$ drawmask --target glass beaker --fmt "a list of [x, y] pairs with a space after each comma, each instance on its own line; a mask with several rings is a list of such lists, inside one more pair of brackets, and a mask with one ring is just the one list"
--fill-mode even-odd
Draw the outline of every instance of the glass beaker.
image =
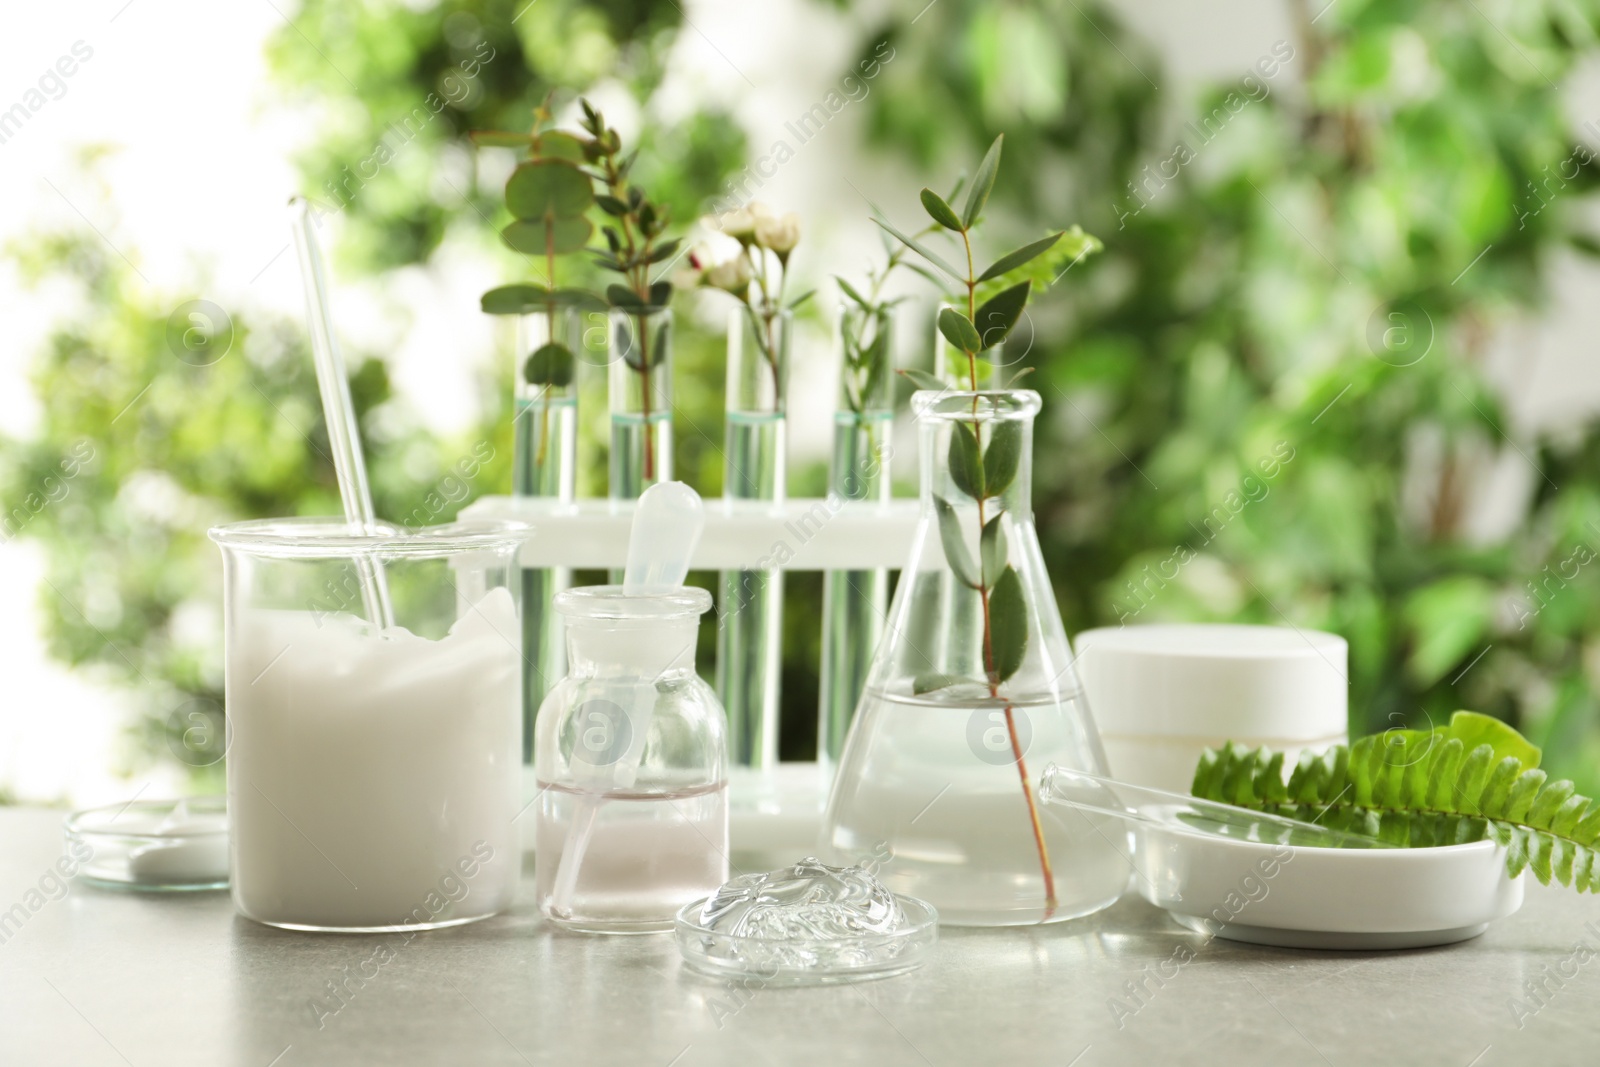
[[678, 909], [715, 891], [728, 877], [728, 834], [726, 718], [713, 690], [695, 672], [695, 652], [700, 616], [712, 606], [709, 592], [696, 588], [628, 597], [618, 585], [565, 590], [555, 598], [567, 638], [569, 675], [553, 688], [538, 713], [535, 766], [540, 791], [535, 844], [536, 894], [541, 913], [561, 927], [588, 932], [631, 933], [670, 930]]
[[843, 753], [824, 818], [822, 847], [839, 861], [877, 860], [879, 877], [894, 891], [930, 901], [947, 924], [987, 926], [1051, 922], [1087, 914], [1113, 903], [1126, 883], [1127, 861], [1092, 826], [1041, 807], [1033, 790], [1038, 771], [1050, 763], [1104, 775], [1106, 762], [1072, 665], [1071, 653], [1041, 554], [1031, 511], [1031, 433], [1041, 400], [1032, 390], [985, 392], [917, 392], [912, 401], [920, 431], [922, 518]]
[[515, 557], [527, 529], [518, 523], [478, 522], [412, 530], [378, 527], [359, 533], [341, 519], [291, 518], [238, 523], [210, 530], [224, 558], [228, 812], [231, 825], [231, 889], [236, 908], [249, 919], [295, 929], [345, 931], [420, 929], [459, 924], [495, 914], [510, 904], [522, 868], [519, 842], [521, 638], [514, 595]]

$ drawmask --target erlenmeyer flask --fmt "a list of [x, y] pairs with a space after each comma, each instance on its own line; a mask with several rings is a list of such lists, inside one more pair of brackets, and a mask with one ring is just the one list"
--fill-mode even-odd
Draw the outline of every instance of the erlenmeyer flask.
[[977, 392], [918, 392], [912, 402], [920, 431], [922, 519], [844, 750], [824, 820], [822, 847], [837, 861], [874, 862], [880, 878], [895, 891], [929, 900], [947, 924], [985, 926], [1049, 922], [1088, 914], [1113, 903], [1125, 886], [1128, 862], [1089, 820], [1040, 805], [1034, 790], [1040, 771], [1050, 763], [1105, 775], [1101, 744], [1072, 666], [1071, 653], [1040, 551], [1030, 504], [1032, 426], [1041, 398], [1030, 390]]

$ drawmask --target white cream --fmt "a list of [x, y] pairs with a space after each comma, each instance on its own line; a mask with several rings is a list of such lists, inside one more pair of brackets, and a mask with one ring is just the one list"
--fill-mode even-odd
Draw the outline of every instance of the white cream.
[[267, 923], [324, 928], [377, 928], [465, 921], [508, 907], [520, 873], [519, 839], [513, 821], [520, 807], [520, 667], [516, 610], [509, 592], [500, 587], [467, 608], [447, 636], [434, 642], [397, 627], [376, 634], [352, 615], [246, 608], [229, 622], [226, 706], [232, 731], [227, 766], [233, 896], [241, 913]]

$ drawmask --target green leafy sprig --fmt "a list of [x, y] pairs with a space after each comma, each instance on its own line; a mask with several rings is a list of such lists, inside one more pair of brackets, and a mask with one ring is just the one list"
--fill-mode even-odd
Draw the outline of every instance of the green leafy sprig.
[[[652, 402], [651, 372], [665, 352], [667, 324], [659, 320], [651, 337], [652, 315], [669, 305], [673, 289], [670, 279], [650, 280], [651, 268], [674, 258], [682, 239], [662, 240], [670, 221], [669, 209], [652, 201], [629, 177], [638, 153], [622, 156], [619, 132], [607, 126], [602, 114], [583, 99], [583, 127], [591, 135], [591, 156], [597, 169], [592, 173], [606, 190], [595, 198], [600, 209], [613, 220], [601, 228], [608, 248], [593, 253], [599, 266], [621, 275], [625, 282], [606, 286], [608, 302], [632, 316], [637, 327], [633, 339], [620, 330], [615, 343], [625, 362], [639, 376], [641, 419], [649, 426]], [[655, 479], [654, 434], [643, 434], [642, 473], [646, 483]]]
[[882, 389], [892, 367], [891, 337], [886, 318], [901, 298], [884, 299], [883, 290], [890, 276], [904, 264], [908, 249], [896, 243], [887, 249], [888, 259], [881, 268], [869, 269], [864, 293], [843, 276], [833, 276], [841, 292], [860, 314], [844, 320], [841, 331], [842, 353], [842, 382], [845, 401], [850, 411], [857, 416], [863, 415], [871, 401]]
[[[506, 185], [506, 204], [515, 220], [502, 230], [502, 238], [512, 250], [545, 257], [548, 286], [526, 283], [498, 287], [484, 294], [481, 308], [490, 314], [524, 314], [545, 311], [553, 317], [556, 307], [569, 306], [598, 310], [617, 307], [635, 316], [638, 344], [619, 330], [616, 348], [628, 366], [641, 376], [641, 414], [648, 423], [652, 403], [650, 373], [665, 343], [663, 322], [651, 338], [648, 316], [670, 304], [673, 288], [670, 280], [651, 281], [650, 269], [676, 255], [680, 240], [662, 240], [670, 222], [668, 209], [653, 202], [629, 177], [637, 152], [623, 156], [621, 136], [587, 100], [582, 100], [582, 135], [548, 128], [552, 118], [547, 101], [536, 109], [532, 130], [525, 134], [489, 130], [472, 134], [476, 144], [527, 149], [529, 158], [514, 170]], [[604, 294], [556, 285], [556, 256], [586, 250], [602, 268], [620, 275], [624, 282], [607, 286]], [[570, 349], [554, 337], [526, 360], [522, 375], [531, 385], [570, 386], [576, 360]], [[601, 228], [605, 249], [589, 247], [595, 228], [587, 214], [596, 206], [609, 218]], [[644, 477], [653, 479], [655, 462], [651, 435], [644, 435]]]
[[[1003, 255], [981, 271], [975, 268], [972, 239], [998, 175], [1004, 135], [994, 140], [968, 185], [960, 212], [930, 188], [921, 189], [920, 200], [935, 228], [960, 237], [965, 268], [959, 269], [917, 237], [908, 236], [881, 217], [874, 220], [902, 244], [961, 287], [966, 312], [948, 306], [938, 314], [938, 330], [966, 359], [972, 419], [953, 423], [947, 459], [950, 478], [956, 489], [975, 503], [979, 553], [973, 560], [954, 504], [936, 493], [934, 500], [942, 547], [956, 581], [976, 592], [981, 601], [984, 684], [991, 698], [1002, 698], [1001, 687], [1022, 667], [1029, 640], [1029, 606], [1017, 569], [1009, 563], [1004, 496], [1018, 474], [1024, 433], [1020, 422], [994, 419], [990, 440], [985, 444], [978, 371], [980, 356], [1003, 343], [1021, 317], [1033, 288], [1031, 278], [1005, 286], [979, 303], [979, 287], [1021, 269], [1054, 247], [1066, 233], [1057, 232]], [[1004, 716], [1033, 831], [1045, 887], [1047, 916], [1056, 906], [1053, 872], [1015, 723], [1013, 704], [1005, 699]], [[971, 681], [946, 674], [929, 674], [914, 680], [913, 691], [923, 694]], [[905, 372], [921, 387], [943, 391], [944, 382], [924, 372]]]
[[1283, 779], [1284, 755], [1264, 748], [1251, 750], [1230, 742], [1220, 750], [1206, 750], [1198, 765], [1190, 792], [1196, 796], [1377, 837], [1394, 845], [1421, 847], [1466, 843], [1490, 837], [1505, 847], [1508, 873], [1514, 877], [1529, 868], [1543, 885], [1553, 880], [1581, 891], [1600, 892], [1600, 803], [1578, 794], [1571, 780], [1550, 781], [1538, 766], [1542, 753], [1511, 727], [1489, 716], [1458, 710], [1447, 726], [1426, 730], [1394, 730], [1302, 756], [1286, 784]]
[[[485, 313], [517, 315], [544, 312], [552, 326], [546, 340], [524, 360], [519, 373], [528, 384], [558, 390], [572, 385], [576, 357], [554, 328], [558, 307], [604, 307], [598, 297], [583, 290], [557, 288], [556, 258], [584, 249], [594, 230], [586, 215], [594, 202], [592, 182], [579, 167], [586, 154], [582, 141], [571, 134], [548, 128], [552, 120], [547, 100], [535, 109], [532, 127], [525, 135], [491, 130], [472, 135], [478, 145], [525, 148], [529, 158], [517, 166], [505, 186], [505, 200], [514, 220], [501, 231], [502, 240], [515, 251], [544, 259], [547, 285], [520, 283], [493, 288], [481, 297], [481, 308]], [[543, 463], [549, 438], [549, 407], [540, 407], [535, 462]]]

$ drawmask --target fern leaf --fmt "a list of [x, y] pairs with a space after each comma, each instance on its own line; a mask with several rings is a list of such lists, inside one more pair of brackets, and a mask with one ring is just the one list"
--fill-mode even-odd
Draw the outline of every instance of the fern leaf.
[[1494, 762], [1493, 749], [1485, 743], [1474, 748], [1462, 763], [1455, 784], [1444, 787], [1441, 797], [1450, 806], [1466, 814], [1477, 814], [1479, 810], [1478, 803], [1490, 779]]
[[1597, 887], [1593, 875], [1593, 863], [1595, 855], [1593, 850], [1583, 845], [1578, 845], [1575, 850], [1575, 856], [1572, 871], [1572, 886], [1580, 892], [1589, 891], [1596, 891]]
[[1286, 792], [1292, 804], [1301, 805], [1309, 803], [1316, 797], [1325, 794], [1328, 766], [1324, 759], [1324, 754], [1315, 753], [1309, 750], [1302, 750], [1299, 760], [1290, 777]]
[[1551, 857], [1552, 875], [1563, 886], [1570, 886], [1576, 850], [1579, 846], [1566, 839], [1555, 837], [1552, 841]]
[[1507, 870], [1514, 877], [1529, 869], [1541, 883], [1557, 882], [1581, 892], [1600, 892], [1600, 802], [1579, 795], [1570, 780], [1551, 781], [1535, 764], [1542, 754], [1506, 724], [1471, 712], [1456, 712], [1449, 725], [1428, 731], [1396, 730], [1316, 754], [1303, 754], [1284, 782], [1284, 756], [1264, 748], [1252, 750], [1231, 742], [1202, 754], [1191, 791], [1197, 796], [1309, 821], [1411, 847], [1429, 847], [1491, 839], [1505, 849]]
[[1528, 839], [1529, 867], [1542, 885], [1549, 885], [1551, 880], [1552, 840], [1549, 835], [1534, 830], [1524, 831]]
[[1326, 797], [1339, 797], [1344, 795], [1349, 786], [1349, 764], [1350, 756], [1349, 749], [1344, 746], [1335, 746], [1332, 752], [1330, 761]]
[[1273, 753], [1267, 763], [1259, 768], [1252, 782], [1252, 793], [1271, 803], [1286, 803], [1288, 799], [1282, 773], [1284, 753]]
[[1507, 820], [1518, 823], [1524, 823], [1528, 813], [1547, 777], [1543, 771], [1536, 769], [1526, 771], [1516, 780], [1511, 789], [1504, 815]]
[[1477, 807], [1480, 812], [1503, 810], [1512, 785], [1521, 772], [1522, 766], [1515, 757], [1505, 757], [1495, 767], [1490, 776], [1477, 801]]
[[1507, 849], [1507, 869], [1510, 877], [1515, 878], [1526, 869], [1530, 861], [1529, 832], [1521, 827], [1511, 827], [1511, 839]]
[[1572, 839], [1580, 818], [1591, 802], [1581, 795], [1573, 795], [1562, 804], [1551, 818], [1549, 828], [1553, 834]]
[[1575, 786], [1571, 781], [1561, 780], [1547, 785], [1541, 790], [1530, 809], [1526, 820], [1529, 825], [1542, 829], [1551, 829], [1553, 820], [1557, 811], [1575, 792]]
[[1195, 772], [1191, 790], [1194, 795], [1201, 796], [1215, 795], [1215, 784], [1219, 775], [1222, 755], [1215, 750], [1208, 748], [1203, 751]]
[[1447, 767], [1450, 781], [1456, 780], [1456, 772], [1461, 766], [1462, 742], [1451, 740], [1442, 745], [1429, 744], [1419, 758], [1414, 758], [1406, 768], [1403, 798], [1406, 808], [1427, 808], [1434, 783]]
[[1349, 767], [1353, 804], [1364, 807], [1380, 806], [1375, 797], [1375, 789], [1384, 754], [1381, 737], [1365, 737], [1352, 744]]
[[1594, 846], [1600, 838], [1600, 802], [1591, 801], [1588, 811], [1579, 821], [1571, 835], [1584, 846], [1590, 847]]

